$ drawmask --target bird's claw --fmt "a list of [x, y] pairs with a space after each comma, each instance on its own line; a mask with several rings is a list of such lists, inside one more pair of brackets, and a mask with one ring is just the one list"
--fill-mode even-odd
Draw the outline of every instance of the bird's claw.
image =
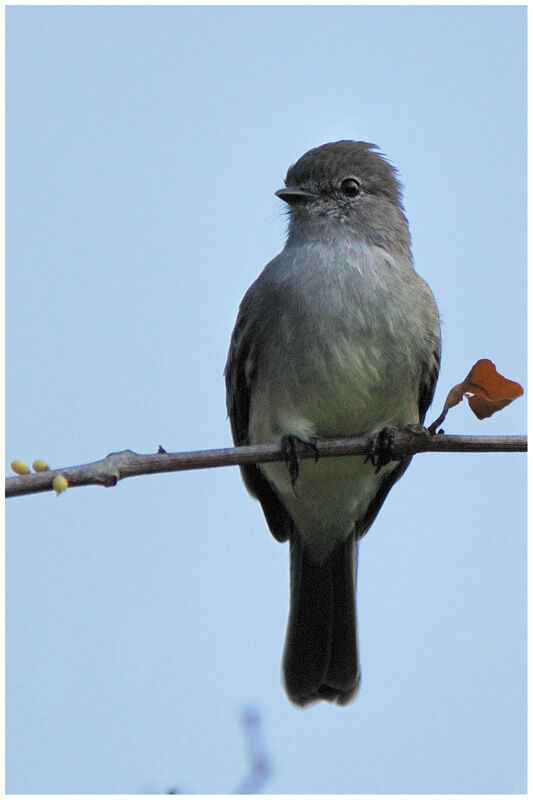
[[390, 462], [392, 458], [392, 447], [395, 436], [395, 429], [386, 427], [371, 436], [371, 443], [367, 454], [364, 460], [364, 464], [370, 461], [375, 470], [375, 474], [378, 474], [382, 468]]
[[281, 442], [281, 446], [283, 451], [284, 459], [288, 469], [291, 480], [292, 487], [295, 494], [294, 488], [299, 474], [299, 456], [309, 449], [313, 450], [315, 463], [319, 457], [318, 448], [314, 442], [305, 442], [294, 436], [287, 435], [282, 437]]
[[306, 443], [303, 443], [305, 447], [309, 449], [313, 452], [314, 456], [314, 463], [318, 462], [319, 456], [319, 451], [315, 441], [310, 441]]
[[292, 487], [294, 492], [295, 485], [299, 472], [299, 461], [298, 446], [299, 440], [293, 436], [287, 435], [282, 437], [281, 441], [281, 445], [284, 457], [285, 463], [288, 469], [291, 480]]

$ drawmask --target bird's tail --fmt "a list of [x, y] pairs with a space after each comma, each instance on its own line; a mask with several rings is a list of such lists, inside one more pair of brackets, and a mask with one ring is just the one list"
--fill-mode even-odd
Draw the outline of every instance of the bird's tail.
[[291, 600], [283, 662], [284, 681], [288, 696], [295, 704], [303, 706], [321, 699], [342, 705], [348, 702], [358, 689], [360, 678], [356, 636], [355, 590], [357, 547], [353, 535], [343, 542], [323, 561], [316, 561], [311, 556], [296, 533], [291, 538]]

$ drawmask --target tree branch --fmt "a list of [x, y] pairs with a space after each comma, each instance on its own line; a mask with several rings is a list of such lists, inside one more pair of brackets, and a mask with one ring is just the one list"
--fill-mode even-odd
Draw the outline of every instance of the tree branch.
[[[59, 474], [65, 476], [70, 487], [97, 485], [107, 487], [114, 486], [119, 480], [140, 475], [207, 468], [271, 462], [284, 460], [282, 448], [277, 444], [176, 453], [137, 454], [129, 450], [110, 454], [104, 459], [86, 464], [13, 477], [6, 478], [6, 497], [19, 496], [52, 490], [52, 479]], [[392, 459], [424, 452], [527, 452], [527, 436], [457, 436], [440, 434], [430, 435], [425, 429], [418, 431], [405, 429], [396, 432], [391, 449]], [[371, 438], [366, 436], [321, 440], [316, 440], [316, 448], [301, 446], [300, 458], [326, 457], [368, 454]]]

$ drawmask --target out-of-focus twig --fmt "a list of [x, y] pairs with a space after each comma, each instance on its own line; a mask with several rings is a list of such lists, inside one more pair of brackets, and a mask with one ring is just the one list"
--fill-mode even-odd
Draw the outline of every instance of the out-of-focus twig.
[[261, 717], [258, 711], [252, 707], [246, 707], [243, 712], [241, 717], [250, 764], [250, 770], [235, 791], [234, 794], [251, 794], [258, 793], [271, 775], [271, 767], [263, 745], [261, 723]]

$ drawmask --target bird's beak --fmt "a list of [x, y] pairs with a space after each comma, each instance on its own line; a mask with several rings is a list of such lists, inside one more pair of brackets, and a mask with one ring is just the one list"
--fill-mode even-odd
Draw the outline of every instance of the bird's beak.
[[315, 199], [315, 195], [309, 191], [296, 187], [285, 187], [275, 192], [275, 195], [290, 205], [308, 202]]

